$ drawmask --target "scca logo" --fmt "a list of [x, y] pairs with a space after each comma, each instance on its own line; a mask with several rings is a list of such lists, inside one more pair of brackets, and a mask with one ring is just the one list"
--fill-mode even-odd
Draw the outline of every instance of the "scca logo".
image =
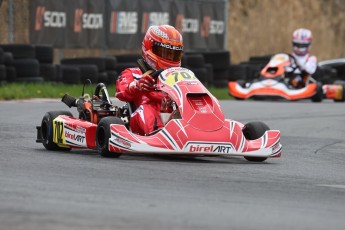
[[74, 25], [74, 31], [77, 32], [81, 32], [83, 28], [84, 29], [102, 29], [103, 27], [103, 15], [101, 14], [91, 14], [85, 13], [84, 14], [83, 9], [77, 9], [75, 10]]
[[210, 26], [210, 34], [223, 34], [224, 32], [224, 23], [225, 22], [221, 21], [212, 20]]
[[224, 34], [224, 22], [222, 21], [211, 20], [211, 17], [209, 16], [204, 16], [203, 19], [201, 26], [201, 30], [200, 33], [202, 37], [207, 37], [211, 34]]
[[46, 8], [43, 6], [38, 6], [36, 10], [35, 30], [41, 30], [42, 28], [42, 22], [44, 22], [43, 25], [45, 27], [62, 28], [66, 27], [66, 14], [65, 12], [51, 11], [46, 11]]
[[178, 30], [184, 33], [197, 33], [199, 30], [199, 20], [197, 19], [189, 18], [185, 18], [184, 15], [180, 14], [176, 16], [176, 26], [177, 30]]
[[149, 12], [145, 12], [143, 13], [142, 28], [142, 33], [146, 33], [147, 30], [150, 26], [159, 25], [169, 24], [169, 13], [165, 12], [155, 12], [147, 13]]
[[138, 16], [137, 12], [125, 12], [123, 11], [119, 12], [113, 11], [111, 15], [111, 27], [110, 29], [111, 33], [126, 34], [133, 34], [137, 33], [138, 25], [137, 26], [138, 20]]

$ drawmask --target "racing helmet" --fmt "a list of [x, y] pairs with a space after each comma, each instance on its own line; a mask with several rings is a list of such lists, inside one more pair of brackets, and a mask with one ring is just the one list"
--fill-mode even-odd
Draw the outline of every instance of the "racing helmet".
[[183, 42], [182, 35], [173, 27], [169, 25], [162, 25], [158, 26], [151, 26], [147, 31], [143, 40], [142, 45], [142, 56], [145, 61], [152, 69], [156, 70], [161, 69], [165, 69], [171, 67], [180, 67], [183, 50]]
[[310, 46], [312, 41], [312, 34], [310, 30], [303, 28], [302, 28], [295, 30], [293, 33], [292, 40], [293, 52], [298, 56], [302, 56], [306, 55], [309, 51]]

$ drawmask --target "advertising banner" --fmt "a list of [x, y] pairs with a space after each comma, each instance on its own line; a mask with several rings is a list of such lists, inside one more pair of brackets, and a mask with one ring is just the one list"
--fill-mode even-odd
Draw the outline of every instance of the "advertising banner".
[[136, 49], [140, 48], [143, 37], [149, 27], [153, 25], [170, 24], [179, 30], [183, 35], [185, 50], [201, 50], [224, 49], [226, 34], [226, 12], [227, 0], [221, 0], [119, 0], [75, 0], [71, 1], [67, 0], [32, 0], [30, 3], [30, 41], [34, 44], [50, 44], [57, 48], [92, 48], [115, 49]]
[[106, 16], [106, 3], [105, 5], [106, 0], [100, 0], [94, 1], [96, 0], [90, 1], [88, 1], [88, 11], [82, 16], [83, 28], [83, 29], [87, 30], [88, 34], [87, 33], [88, 43], [88, 48], [107, 48], [106, 37], [106, 29], [105, 24], [106, 24], [105, 20]]
[[66, 44], [66, 33], [69, 28], [67, 28], [67, 7], [65, 7], [65, 0], [55, 1], [39, 0], [30, 1], [30, 14], [29, 18], [30, 34], [30, 39], [31, 43], [36, 44], [48, 44], [53, 46], [57, 48], [64, 48]]
[[139, 17], [141, 14], [140, 4], [140, 0], [133, 0], [129, 1], [119, 0], [108, 0], [107, 3], [107, 8], [108, 14], [106, 19], [109, 23], [107, 35], [107, 43], [109, 48], [114, 49], [127, 49], [138, 48], [141, 40], [140, 31]]
[[88, 34], [86, 29], [84, 29], [84, 22], [83, 17], [88, 11], [88, 6], [87, 8], [88, 0], [79, 0], [67, 1], [63, 0], [67, 5], [68, 3], [68, 7], [66, 7], [67, 17], [67, 28], [65, 34], [66, 40], [65, 38], [65, 43], [64, 47], [67, 48], [79, 48], [88, 47]]

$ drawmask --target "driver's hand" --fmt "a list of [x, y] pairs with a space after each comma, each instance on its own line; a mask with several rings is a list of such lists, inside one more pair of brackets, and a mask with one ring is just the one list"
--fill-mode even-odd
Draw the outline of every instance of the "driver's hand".
[[137, 92], [138, 91], [145, 92], [149, 92], [154, 90], [154, 86], [155, 82], [153, 78], [149, 75], [142, 75], [140, 79], [134, 81], [129, 84], [129, 91], [133, 93]]
[[145, 92], [149, 92], [154, 90], [154, 86], [155, 82], [153, 78], [149, 75], [144, 75], [135, 83], [137, 83], [137, 87], [140, 91]]

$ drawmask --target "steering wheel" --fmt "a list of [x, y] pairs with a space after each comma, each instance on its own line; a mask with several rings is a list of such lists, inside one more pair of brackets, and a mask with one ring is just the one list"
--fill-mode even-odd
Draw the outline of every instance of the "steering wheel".
[[137, 64], [138, 64], [140, 69], [143, 73], [147, 73], [147, 71], [149, 75], [156, 81], [159, 75], [164, 69], [160, 69], [155, 71], [151, 69], [149, 69], [147, 65], [143, 59], [139, 59], [138, 61], [137, 59]]
[[291, 63], [291, 61], [290, 60], [291, 65], [290, 63], [290, 67], [292, 68], [291, 74], [292, 73], [297, 69], [300, 69], [301, 70], [298, 64], [297, 65], [297, 60], [296, 59], [292, 54], [288, 54], [289, 58], [293, 60], [293, 63]]

